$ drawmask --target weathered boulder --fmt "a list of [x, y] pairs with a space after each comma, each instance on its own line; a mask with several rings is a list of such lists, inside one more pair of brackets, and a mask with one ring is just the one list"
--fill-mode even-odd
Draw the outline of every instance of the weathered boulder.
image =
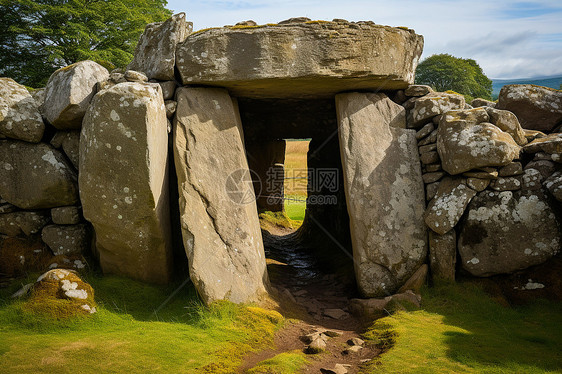
[[497, 104], [496, 102], [480, 98], [476, 98], [470, 103], [472, 107], [476, 108], [479, 107], [486, 107], [495, 108]]
[[369, 319], [380, 318], [388, 315], [388, 311], [402, 308], [406, 306], [414, 306], [419, 308], [421, 305], [421, 297], [410, 290], [407, 290], [406, 292], [393, 295], [382, 298], [356, 299], [351, 299], [349, 305], [350, 311], [355, 315]]
[[62, 148], [64, 152], [75, 168], [78, 170], [79, 166], [79, 153], [80, 131], [75, 130], [71, 131], [60, 131], [55, 134], [50, 143], [57, 149]]
[[78, 189], [76, 172], [61, 153], [50, 145], [42, 143], [34, 144], [16, 141], [0, 141], [0, 195], [10, 203], [24, 209], [40, 209], [60, 206], [73, 205], [78, 202]]
[[507, 110], [514, 113], [517, 117], [523, 128], [527, 129], [543, 131], [551, 131], [562, 122], [562, 92], [551, 88], [527, 84], [523, 85], [514, 84], [502, 87], [498, 98], [497, 109]]
[[81, 208], [78, 206], [67, 206], [63, 207], [51, 208], [51, 214], [53, 222], [58, 225], [70, 225], [79, 224], [81, 217]]
[[0, 136], [36, 143], [40, 141], [43, 135], [45, 127], [36, 102], [25, 87], [8, 78], [0, 78]]
[[93, 224], [96, 235], [96, 246], [103, 272], [128, 276], [133, 278], [156, 283], [164, 283], [169, 280], [171, 269], [171, 257], [168, 188], [168, 144], [167, 123], [160, 85], [127, 82], [118, 84], [96, 94], [85, 116], [80, 141], [80, 160], [79, 187], [84, 217]]
[[174, 80], [174, 72], [176, 48], [178, 44], [183, 42], [188, 35], [192, 32], [192, 23], [186, 22], [185, 13], [180, 13], [173, 16], [165, 22], [160, 22], [148, 24], [140, 38], [135, 50], [134, 57], [128, 68], [129, 69], [140, 71], [146, 74], [149, 79], [168, 80]]
[[490, 118], [490, 122], [499, 128], [503, 131], [511, 135], [514, 140], [518, 145], [522, 146], [528, 143], [525, 134], [516, 116], [511, 112], [487, 107], [486, 110]]
[[553, 155], [558, 154], [558, 155], [562, 154], [562, 133], [553, 133], [541, 138], [537, 138], [529, 143], [523, 148], [526, 153], [530, 153], [543, 152]]
[[357, 283], [362, 294], [368, 297], [384, 296], [395, 292], [421, 265], [427, 254], [427, 232], [422, 218], [425, 205], [424, 190], [414, 130], [405, 129], [404, 109], [391, 101], [383, 94], [348, 93], [335, 96], [339, 126], [340, 148], [344, 174], [344, 184], [350, 223]]
[[442, 236], [432, 231], [429, 232], [430, 267], [433, 280], [455, 281], [455, 270], [457, 254], [456, 230], [450, 230]]
[[92, 61], [85, 60], [57, 70], [51, 75], [46, 86], [45, 101], [42, 108], [43, 115], [49, 123], [58, 129], [64, 130], [73, 129], [80, 129], [82, 121], [91, 100], [95, 93], [96, 84], [109, 79], [109, 72], [102, 66]]
[[418, 270], [404, 283], [397, 292], [399, 294], [410, 290], [414, 292], [419, 294], [422, 287], [426, 284], [427, 276], [429, 268], [427, 264], [422, 264]]
[[428, 227], [438, 234], [443, 235], [452, 229], [458, 223], [464, 212], [466, 207], [472, 198], [476, 195], [476, 191], [473, 190], [466, 185], [466, 178], [446, 178], [441, 181], [437, 192], [435, 196], [428, 205], [424, 215], [424, 220]]
[[[94, 290], [89, 284], [83, 281], [75, 271], [63, 269], [53, 269], [45, 273], [39, 277], [33, 287], [30, 298], [26, 303], [28, 309], [37, 313], [48, 314], [55, 318], [60, 319], [66, 318], [77, 315], [92, 314], [96, 312], [96, 304], [94, 300]], [[61, 303], [60, 300], [65, 300], [65, 303]]]
[[476, 108], [471, 110], [455, 111], [449, 111], [441, 120], [438, 128], [437, 147], [442, 163], [443, 169], [453, 175], [462, 173], [472, 169], [490, 166], [501, 166], [509, 164], [512, 160], [519, 156], [520, 148], [510, 135], [492, 124], [487, 122], [489, 118], [485, 108]]
[[49, 225], [44, 227], [41, 233], [42, 240], [47, 244], [55, 256], [63, 255], [80, 254], [85, 253], [89, 247], [89, 239], [88, 230], [86, 224], [80, 224], [76, 225]]
[[48, 212], [42, 211], [20, 211], [8, 213], [0, 214], [0, 234], [11, 236], [17, 236], [23, 234], [27, 236], [37, 233], [49, 222], [50, 218]]
[[430, 86], [424, 85], [410, 85], [404, 92], [405, 96], [412, 97], [418, 97], [426, 95], [434, 92], [432, 88]]
[[180, 216], [184, 245], [189, 263], [190, 277], [205, 303], [225, 299], [238, 303], [258, 300], [265, 293], [268, 282], [263, 244], [256, 208], [255, 197], [244, 148], [241, 123], [238, 111], [226, 90], [210, 88], [179, 88], [176, 95], [178, 104], [174, 125], [174, 158], [178, 180]]
[[558, 170], [558, 172], [553, 173], [549, 178], [544, 181], [544, 185], [552, 195], [557, 201], [562, 202], [562, 172]]
[[438, 92], [440, 93], [430, 93], [424, 96], [414, 100], [414, 105], [413, 109], [409, 111], [408, 118], [408, 128], [416, 128], [426, 123], [436, 116], [457, 109], [463, 109], [465, 106], [465, 98], [461, 95], [444, 93]]
[[268, 98], [307, 98], [330, 97], [339, 92], [355, 89], [403, 89], [413, 82], [415, 70], [423, 48], [423, 38], [410, 30], [377, 25], [369, 23], [327, 22], [312, 21], [297, 24], [269, 25], [254, 27], [227, 27], [207, 30], [189, 35], [177, 48], [176, 62], [183, 84], [213, 85], [227, 88], [235, 96]]
[[496, 274], [509, 273], [542, 263], [559, 252], [560, 248], [560, 225], [551, 206], [542, 191], [509, 191], [499, 192], [485, 191], [478, 194], [469, 204], [467, 218], [461, 228], [458, 246], [463, 268], [475, 276], [488, 276]]

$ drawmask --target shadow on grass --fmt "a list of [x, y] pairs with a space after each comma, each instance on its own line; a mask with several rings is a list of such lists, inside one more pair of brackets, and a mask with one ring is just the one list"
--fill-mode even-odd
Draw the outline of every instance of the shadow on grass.
[[491, 372], [532, 372], [551, 371], [560, 372], [562, 368], [562, 353], [560, 342], [562, 335], [562, 303], [540, 300], [528, 305], [511, 308], [500, 304], [478, 286], [468, 283], [452, 285], [441, 285], [425, 292], [423, 310], [443, 316], [443, 323], [465, 331], [443, 331], [443, 341], [446, 347], [447, 357], [451, 360], [480, 371]]

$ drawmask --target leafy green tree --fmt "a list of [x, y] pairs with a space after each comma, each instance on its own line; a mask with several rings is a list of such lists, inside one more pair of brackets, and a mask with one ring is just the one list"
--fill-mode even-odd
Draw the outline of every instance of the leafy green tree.
[[490, 100], [492, 99], [492, 82], [483, 72], [481, 68], [475, 60], [459, 58], [446, 54], [437, 54], [429, 57], [422, 61], [418, 66], [416, 72], [416, 83], [429, 85], [434, 89], [438, 91], [444, 91], [451, 90], [462, 94], [470, 98], [474, 98], [478, 97]]
[[44, 85], [54, 70], [79, 61], [89, 59], [97, 62], [109, 69], [126, 66], [132, 58], [135, 46], [146, 24], [166, 20], [172, 12], [164, 7], [168, 4], [165, 0], [0, 0], [0, 75], [11, 77], [20, 83], [34, 87], [39, 87]]

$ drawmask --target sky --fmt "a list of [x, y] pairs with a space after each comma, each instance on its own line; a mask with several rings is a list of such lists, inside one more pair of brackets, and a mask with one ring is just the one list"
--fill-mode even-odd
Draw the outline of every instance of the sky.
[[456, 1], [434, 0], [239, 0], [168, 0], [168, 8], [176, 12], [185, 12], [189, 21], [193, 22], [195, 30], [234, 24], [240, 21], [253, 20], [259, 24], [274, 23], [293, 17], [307, 17], [314, 20], [330, 20], [337, 18], [353, 21], [369, 20], [382, 25], [407, 26], [425, 37], [424, 58], [437, 53], [448, 53], [457, 57], [476, 59], [489, 78], [527, 78], [562, 75], [562, 0], [513, 1], [505, 0], [462, 0]]

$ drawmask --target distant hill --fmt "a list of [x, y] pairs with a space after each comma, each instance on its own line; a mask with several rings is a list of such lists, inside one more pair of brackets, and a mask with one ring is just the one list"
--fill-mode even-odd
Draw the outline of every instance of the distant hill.
[[543, 77], [523, 79], [493, 79], [493, 91], [492, 95], [494, 100], [496, 100], [502, 87], [505, 85], [514, 84], [531, 84], [548, 87], [556, 89], [560, 89], [560, 85], [562, 84], [562, 76], [552, 76], [548, 77]]

